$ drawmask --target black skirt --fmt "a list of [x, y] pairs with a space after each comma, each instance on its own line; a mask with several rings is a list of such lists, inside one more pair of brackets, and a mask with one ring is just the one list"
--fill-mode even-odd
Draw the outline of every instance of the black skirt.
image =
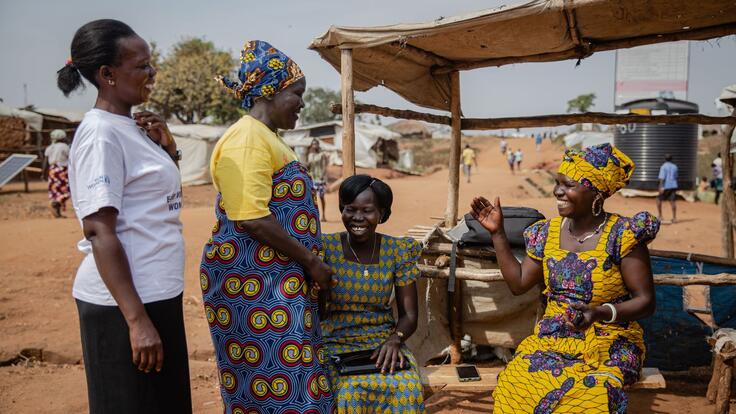
[[163, 344], [164, 356], [163, 369], [159, 372], [143, 373], [133, 365], [128, 326], [118, 306], [102, 306], [76, 300], [80, 319], [81, 340], [88, 388], [89, 410], [90, 414], [131, 413], [192, 413], [187, 349], [183, 317], [182, 294], [174, 298], [150, 303], [144, 305], [147, 313], [158, 332]]

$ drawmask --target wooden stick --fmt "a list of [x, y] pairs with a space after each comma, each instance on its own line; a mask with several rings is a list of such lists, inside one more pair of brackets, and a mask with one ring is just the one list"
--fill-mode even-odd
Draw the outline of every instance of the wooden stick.
[[[723, 273], [711, 275], [695, 274], [688, 275], [678, 274], [658, 274], [654, 275], [654, 283], [679, 286], [698, 285], [709, 285], [714, 286], [736, 285], [736, 274]], [[458, 268], [456, 271], [456, 278], [460, 280], [471, 280], [489, 282], [499, 282], [504, 280], [499, 269], [474, 269]], [[438, 279], [447, 279], [449, 276], [449, 269], [439, 269], [433, 266], [419, 264], [418, 266], [423, 277]]]
[[724, 365], [724, 361], [722, 356], [718, 353], [714, 353], [713, 358], [713, 371], [712, 376], [707, 389], [706, 396], [707, 400], [711, 403], [715, 403], [717, 396], [718, 392], [718, 388], [719, 382], [723, 372]]
[[720, 25], [674, 33], [661, 34], [642, 36], [637, 38], [594, 43], [590, 43], [586, 50], [578, 47], [558, 52], [553, 52], [527, 56], [494, 58], [478, 61], [457, 63], [447, 66], [440, 66], [431, 71], [433, 75], [440, 75], [449, 73], [454, 70], [466, 70], [528, 62], [545, 62], [565, 60], [575, 58], [582, 59], [596, 52], [619, 49], [651, 44], [683, 40], [702, 40], [736, 34], [736, 24], [729, 23]]
[[[722, 256], [729, 258], [734, 258], [734, 219], [736, 204], [734, 193], [731, 186], [733, 170], [733, 159], [730, 153], [731, 145], [731, 137], [734, 132], [734, 125], [726, 130], [724, 135], [721, 140], [720, 150], [723, 162], [722, 163], [723, 181], [722, 186], [723, 190], [721, 202], [721, 224]], [[733, 110], [732, 116], [736, 114], [736, 109]]]
[[732, 266], [736, 267], [736, 259], [730, 259], [722, 257], [706, 255], [702, 254], [673, 251], [669, 251], [653, 249], [649, 249], [650, 256], [656, 256], [666, 258], [671, 258], [687, 260], [694, 262], [702, 262], [712, 264], [727, 266]]
[[[700, 114], [658, 115], [620, 114], [614, 114], [594, 112], [577, 114], [559, 114], [523, 117], [491, 118], [484, 119], [476, 118], [463, 118], [461, 122], [461, 130], [485, 130], [530, 127], [569, 125], [584, 123], [595, 123], [611, 125], [633, 123], [683, 124], [687, 123], [713, 125], [720, 124], [736, 124], [736, 115], [717, 117]], [[452, 121], [451, 117], [408, 110], [400, 110], [368, 104], [356, 104], [355, 113], [368, 113], [397, 118], [417, 120], [438, 124], [451, 125]], [[331, 108], [332, 112], [338, 114], [342, 113], [342, 106], [334, 103]]]
[[457, 223], [457, 218], [459, 198], [459, 177], [461, 150], [461, 120], [460, 89], [460, 81], [459, 72], [451, 72], [451, 100], [450, 104], [452, 117], [452, 128], [450, 149], [448, 183], [449, 188], [445, 216], [445, 223], [450, 227], [454, 227]]
[[354, 120], [355, 122], [353, 83], [353, 72], [352, 49], [343, 49], [341, 52], [341, 83], [342, 105], [345, 110], [342, 119], [343, 128], [342, 147], [342, 156], [343, 160], [342, 177], [345, 178], [355, 175], [355, 137]]
[[718, 388], [716, 399], [716, 414], [728, 414], [730, 410], [731, 383], [733, 375], [733, 366], [728, 362], [724, 361], [722, 373], [719, 379]]

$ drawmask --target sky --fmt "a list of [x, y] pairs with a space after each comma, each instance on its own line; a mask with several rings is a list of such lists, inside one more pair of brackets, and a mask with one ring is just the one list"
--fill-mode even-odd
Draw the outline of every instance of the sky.
[[[348, 26], [371, 26], [425, 21], [516, 3], [496, 0], [382, 0], [360, 1], [351, 0], [213, 1], [180, 0], [176, 1], [130, 0], [113, 2], [101, 0], [0, 0], [0, 56], [4, 57], [0, 70], [0, 97], [11, 106], [30, 104], [40, 107], [85, 111], [94, 104], [95, 88], [90, 86], [82, 93], [65, 98], [56, 86], [56, 71], [62, 67], [70, 54], [70, 43], [76, 29], [88, 21], [101, 18], [112, 18], [124, 21], [146, 40], [155, 41], [164, 53], [176, 42], [189, 37], [203, 37], [237, 57], [245, 40], [254, 39], [266, 40], [295, 60], [306, 74], [308, 85], [339, 89], [340, 75], [315, 52], [306, 49], [312, 39], [324, 33], [331, 25]], [[592, 92], [597, 95], [594, 111], [612, 111], [615, 52], [602, 52], [587, 58], [576, 68], [576, 60], [548, 63], [529, 63], [461, 72], [461, 102], [464, 116], [471, 117], [524, 116], [566, 112], [566, 101], [578, 95]], [[731, 36], [704, 42], [691, 42], [690, 59], [689, 100], [699, 104], [702, 113], [717, 115], [715, 100], [724, 86], [736, 83], [736, 36]], [[403, 109], [420, 109], [392, 92], [380, 87], [355, 96], [361, 102]]]

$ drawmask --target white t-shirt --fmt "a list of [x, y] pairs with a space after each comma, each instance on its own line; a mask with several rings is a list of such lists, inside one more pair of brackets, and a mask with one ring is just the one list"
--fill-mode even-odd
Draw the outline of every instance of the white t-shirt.
[[57, 142], [50, 145], [46, 148], [44, 153], [47, 158], [49, 165], [57, 165], [63, 167], [68, 166], [69, 151], [69, 147], [67, 143], [61, 142]]
[[[113, 207], [118, 211], [116, 233], [126, 253], [135, 287], [143, 303], [158, 301], [172, 298], [183, 292], [184, 244], [179, 216], [182, 203], [180, 173], [167, 153], [143, 133], [131, 118], [92, 108], [85, 116], [75, 134], [69, 161], [69, 176], [73, 205], [79, 221], [105, 207]], [[91, 242], [83, 238], [78, 245], [79, 250], [86, 254], [77, 272], [73, 288], [73, 296], [82, 301], [100, 305], [113, 305], [117, 304], [102, 280], [93, 257]]]

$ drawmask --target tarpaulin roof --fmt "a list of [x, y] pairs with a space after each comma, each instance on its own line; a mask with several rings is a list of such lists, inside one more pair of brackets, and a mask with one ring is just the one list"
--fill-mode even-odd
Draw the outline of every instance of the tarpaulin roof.
[[736, 33], [736, 0], [615, 0], [535, 0], [518, 6], [497, 8], [425, 23], [369, 27], [332, 27], [323, 35], [315, 39], [310, 46], [339, 71], [341, 49], [353, 49], [353, 88], [362, 92], [382, 84], [409, 101], [422, 106], [445, 110], [449, 109], [450, 85], [449, 71], [526, 62], [544, 62], [586, 57], [595, 52], [675, 40], [702, 40]]

